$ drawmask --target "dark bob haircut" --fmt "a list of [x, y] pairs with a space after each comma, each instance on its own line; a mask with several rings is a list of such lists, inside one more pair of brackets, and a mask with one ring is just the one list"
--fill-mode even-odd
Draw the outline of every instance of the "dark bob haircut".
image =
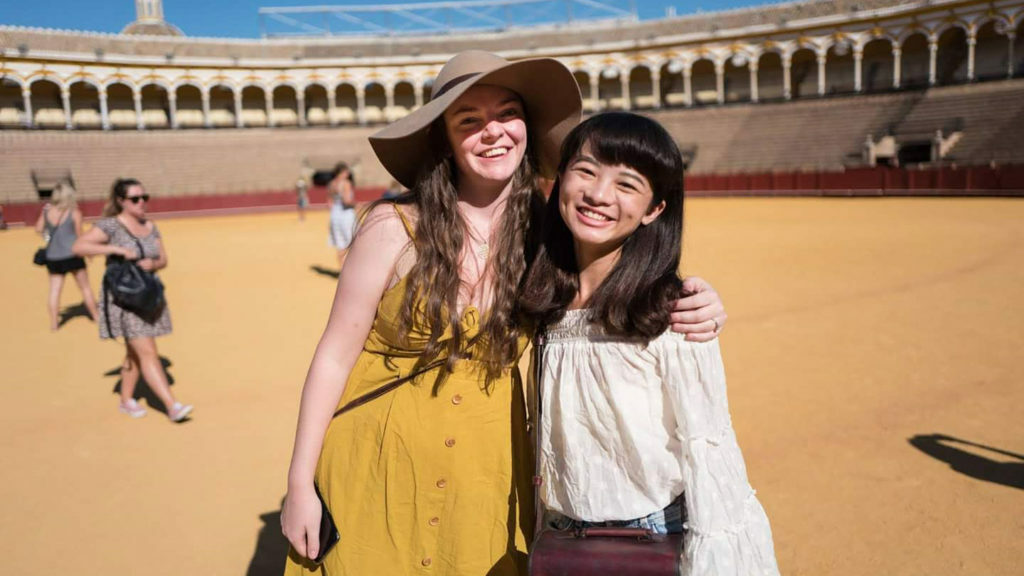
[[560, 164], [545, 213], [542, 246], [525, 282], [520, 301], [521, 312], [532, 321], [544, 326], [559, 321], [579, 290], [579, 271], [575, 256], [574, 240], [559, 211], [560, 179], [572, 160], [588, 145], [590, 154], [602, 164], [630, 166], [647, 178], [653, 192], [651, 208], [664, 201], [665, 209], [650, 225], [642, 225], [624, 241], [620, 257], [604, 281], [586, 305], [590, 311], [590, 320], [604, 328], [606, 333], [649, 340], [661, 334], [668, 328], [671, 302], [682, 294], [682, 283], [678, 275], [681, 252], [684, 165], [678, 147], [669, 133], [656, 121], [632, 113], [613, 112], [596, 115], [583, 122], [570, 132], [563, 143]]

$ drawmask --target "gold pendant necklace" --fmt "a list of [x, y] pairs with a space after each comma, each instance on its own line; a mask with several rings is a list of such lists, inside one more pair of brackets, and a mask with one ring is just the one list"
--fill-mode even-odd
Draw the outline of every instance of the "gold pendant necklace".
[[489, 241], [473, 224], [470, 219], [463, 214], [463, 218], [467, 225], [469, 234], [471, 238], [479, 243], [474, 252], [480, 260], [486, 261], [489, 256]]

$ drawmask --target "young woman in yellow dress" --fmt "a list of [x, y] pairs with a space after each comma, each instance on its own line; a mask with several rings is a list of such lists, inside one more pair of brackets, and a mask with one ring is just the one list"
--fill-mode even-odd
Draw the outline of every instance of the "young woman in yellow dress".
[[[285, 574], [376, 575], [436, 574], [447, 575], [526, 574], [526, 544], [533, 525], [531, 450], [527, 439], [523, 384], [515, 367], [530, 335], [516, 311], [516, 297], [534, 245], [529, 239], [539, 228], [537, 176], [554, 177], [563, 136], [580, 121], [580, 92], [569, 70], [552, 58], [510, 62], [490, 53], [471, 51], [455, 55], [436, 76], [431, 102], [370, 137], [382, 165], [411, 192], [395, 201], [373, 205], [359, 227], [338, 281], [334, 305], [305, 380], [281, 526], [292, 547]], [[705, 282], [689, 279], [695, 297], [675, 302], [674, 327], [698, 339], [713, 339], [725, 317], [719, 298]], [[443, 365], [384, 395], [332, 419], [336, 408], [440, 358]], [[341, 536], [318, 567], [306, 559], [318, 557], [321, 510], [317, 487]]]

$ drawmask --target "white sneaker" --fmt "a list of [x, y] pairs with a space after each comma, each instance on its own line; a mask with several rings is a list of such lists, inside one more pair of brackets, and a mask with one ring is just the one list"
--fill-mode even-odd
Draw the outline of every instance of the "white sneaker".
[[183, 405], [179, 402], [175, 402], [168, 411], [168, 416], [172, 422], [181, 422], [192, 412], [194, 407], [191, 405]]
[[146, 415], [146, 409], [139, 405], [135, 399], [130, 399], [126, 402], [121, 402], [119, 405], [119, 411], [124, 414], [128, 415], [132, 418], [140, 418]]

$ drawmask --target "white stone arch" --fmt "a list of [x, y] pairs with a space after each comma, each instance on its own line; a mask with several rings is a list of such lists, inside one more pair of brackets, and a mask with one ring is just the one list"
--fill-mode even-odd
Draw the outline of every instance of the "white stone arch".
[[359, 85], [356, 80], [349, 78], [345, 78], [338, 81], [332, 85], [331, 90], [336, 104], [330, 114], [330, 120], [332, 124], [354, 124], [359, 122]]
[[[237, 83], [237, 92], [241, 105], [239, 112], [239, 123], [244, 127], [264, 127], [268, 125], [269, 114], [268, 112], [270, 93], [269, 87], [263, 81], [249, 78], [244, 79]], [[259, 90], [259, 99], [255, 98], [252, 91], [246, 92], [250, 89]]]
[[[1015, 38], [1013, 33], [1012, 20], [1004, 14], [1000, 13], [991, 14], [987, 12], [978, 16], [973, 22], [975, 29], [973, 39], [973, 65], [970, 78], [984, 80], [1012, 77], [1013, 69], [1012, 59], [1014, 55], [1013, 44]], [[985, 34], [990, 29], [991, 33]]]
[[627, 103], [631, 109], [641, 108], [645, 109], [656, 108], [660, 106], [660, 98], [657, 94], [658, 90], [655, 86], [657, 71], [656, 66], [650, 62], [648, 57], [631, 62], [628, 66], [628, 71], [620, 80], [625, 79], [625, 91], [628, 95]]
[[722, 52], [723, 59], [721, 63], [723, 78], [721, 102], [757, 101], [758, 90], [757, 77], [758, 63], [753, 46], [743, 43], [735, 43], [728, 46]]
[[719, 101], [718, 79], [717, 70], [720, 65], [719, 52], [710, 50], [690, 53], [685, 65], [684, 74], [688, 74], [690, 78], [690, 104], [712, 104]]
[[28, 75], [23, 85], [25, 89], [31, 89], [32, 85], [40, 81], [48, 81], [57, 85], [61, 90], [65, 90], [67, 87], [65, 80], [57, 75], [46, 72], [38, 72]]
[[23, 127], [28, 125], [25, 94], [27, 89], [24, 79], [19, 75], [5, 69], [0, 74], [0, 127], [7, 128]]
[[[105, 101], [106, 95], [101, 83], [93, 77], [82, 74], [67, 78], [69, 110], [71, 114], [70, 121], [71, 126], [77, 129], [98, 129], [107, 127], [105, 117]], [[88, 98], [85, 93], [90, 89], [95, 92], [95, 99]], [[89, 87], [85, 90], [76, 90], [77, 85], [83, 85]]]
[[[172, 107], [175, 111], [173, 123], [174, 127], [189, 128], [200, 128], [206, 126], [206, 116], [204, 110], [204, 99], [208, 93], [205, 84], [195, 77], [178, 78], [172, 85], [172, 89], [168, 91], [168, 97], [172, 99]], [[190, 90], [186, 90], [182, 95], [182, 89], [194, 89], [199, 95], [195, 98], [191, 98], [189, 94]]]
[[400, 77], [395, 79], [392, 87], [392, 99], [390, 115], [394, 119], [398, 119], [405, 116], [411, 112], [417, 107], [416, 92], [416, 79], [410, 76]]
[[[933, 57], [935, 61], [930, 77], [930, 84], [949, 84], [958, 83], [970, 80], [973, 75], [973, 41], [975, 29], [972, 23], [962, 18], [946, 19], [936, 27], [934, 33], [935, 56]], [[958, 41], [943, 42], [943, 37], [958, 30], [963, 32], [963, 45]]]
[[[292, 79], [277, 78], [270, 83], [268, 95], [270, 103], [270, 122], [272, 126], [295, 126], [301, 124], [299, 112], [303, 91], [302, 87]], [[277, 92], [283, 88], [290, 88], [295, 101], [284, 101]]]
[[[330, 124], [329, 113], [331, 106], [331, 89], [325, 80], [317, 78], [308, 80], [304, 82], [299, 102], [302, 107], [301, 117], [307, 125], [326, 125]], [[323, 90], [323, 99], [318, 96], [316, 89]]]

